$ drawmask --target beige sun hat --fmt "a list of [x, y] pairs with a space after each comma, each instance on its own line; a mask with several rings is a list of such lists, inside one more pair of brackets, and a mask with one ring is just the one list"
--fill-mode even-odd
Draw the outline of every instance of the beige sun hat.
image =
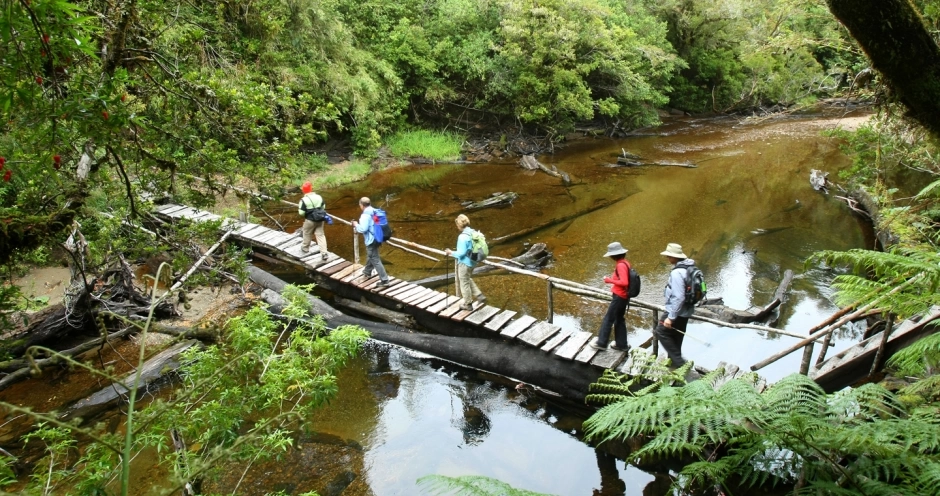
[[661, 255], [680, 259], [684, 259], [688, 258], [686, 254], [684, 254], [682, 247], [676, 243], [669, 243], [665, 251], [661, 252]]
[[622, 247], [621, 243], [617, 242], [613, 242], [608, 245], [607, 252], [602, 256], [607, 257], [618, 255], [627, 254], [628, 250]]

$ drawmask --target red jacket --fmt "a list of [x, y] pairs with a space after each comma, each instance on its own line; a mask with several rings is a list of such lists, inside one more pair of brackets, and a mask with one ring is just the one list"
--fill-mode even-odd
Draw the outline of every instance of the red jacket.
[[605, 283], [613, 285], [611, 289], [614, 294], [624, 299], [628, 299], [629, 273], [630, 266], [625, 257], [624, 259], [618, 260], [614, 272], [611, 276], [604, 279]]

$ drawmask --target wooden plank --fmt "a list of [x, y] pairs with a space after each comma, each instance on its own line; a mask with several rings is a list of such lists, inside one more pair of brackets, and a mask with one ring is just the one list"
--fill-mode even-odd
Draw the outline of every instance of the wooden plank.
[[372, 287], [373, 285], [378, 283], [381, 279], [376, 275], [371, 278], [359, 280], [354, 280], [353, 284], [362, 289], [367, 289]]
[[247, 223], [241, 227], [235, 231], [234, 231], [232, 235], [238, 237], [245, 237], [245, 235], [256, 229], [265, 227], [255, 224]]
[[430, 290], [418, 296], [410, 299], [406, 303], [409, 305], [417, 307], [421, 303], [433, 297], [439, 292], [426, 288]]
[[531, 325], [535, 323], [537, 319], [528, 315], [524, 315], [519, 318], [507, 326], [501, 331], [500, 335], [510, 338], [514, 338], [530, 327]]
[[509, 310], [505, 310], [490, 320], [484, 327], [489, 330], [494, 331], [499, 331], [511, 318], [517, 314], [516, 311]]
[[404, 281], [393, 277], [390, 277], [388, 281], [389, 285], [385, 287], [381, 288], [376, 287], [381, 281], [380, 277], [376, 274], [373, 275], [366, 284], [361, 287], [366, 290], [375, 292], [384, 291], [393, 288]]
[[490, 306], [486, 306], [480, 310], [475, 312], [471, 315], [465, 319], [465, 321], [473, 324], [480, 325], [488, 319], [499, 313], [500, 309], [495, 307]]
[[585, 364], [589, 363], [594, 356], [600, 351], [590, 346], [583, 346], [583, 348], [575, 355], [574, 360], [576, 362], [585, 363]]
[[350, 264], [350, 265], [329, 275], [333, 279], [340, 280], [351, 274], [355, 271], [361, 269], [361, 267], [357, 267], [357, 264]]
[[213, 217], [219, 217], [209, 212], [204, 211], [200, 211], [191, 217], [191, 220], [203, 222], [204, 221], [209, 220]]
[[253, 236], [253, 240], [257, 243], [268, 245], [272, 240], [279, 239], [284, 233], [277, 230], [271, 229], [269, 233], [266, 233], [259, 236]]
[[540, 322], [518, 336], [518, 339], [534, 347], [538, 347], [549, 338], [561, 330], [561, 327], [553, 325], [546, 322]]
[[561, 330], [547, 341], [541, 348], [541, 350], [547, 352], [551, 352], [563, 342], [571, 335], [571, 330]]
[[[324, 270], [328, 270], [336, 266], [341, 264], [347, 261], [339, 257], [335, 259], [329, 260], [325, 263], [321, 264], [317, 267], [317, 271], [322, 273]], [[308, 264], [313, 264], [313, 262], [308, 262]]]
[[393, 291], [398, 291], [403, 289], [410, 284], [408, 281], [400, 280], [392, 283], [390, 279], [390, 284], [384, 288], [377, 288], [379, 294], [384, 296]]
[[241, 235], [240, 236], [246, 240], [254, 243], [258, 243], [258, 239], [266, 236], [276, 231], [270, 229], [265, 226], [259, 226], [259, 228], [250, 231]]
[[606, 369], [613, 369], [627, 356], [627, 352], [609, 349], [607, 350], [603, 350], [598, 352], [590, 363], [593, 365]]
[[265, 244], [273, 249], [276, 249], [278, 245], [282, 244], [287, 240], [291, 239], [292, 235], [289, 234], [282, 231], [278, 231], [276, 236], [274, 236], [264, 241]]
[[306, 253], [302, 252], [300, 244], [298, 244], [291, 247], [284, 249], [280, 249], [281, 252], [287, 255], [299, 259], [303, 263], [305, 263], [307, 258], [311, 256], [310, 252]]
[[575, 331], [561, 347], [556, 351], [555, 356], [569, 360], [573, 360], [575, 356], [586, 343], [590, 340], [593, 335], [592, 333], [581, 331]]
[[[357, 287], [361, 287], [363, 283], [364, 283], [373, 278], [379, 277], [376, 274], [371, 277], [367, 278], [362, 275], [361, 271], [362, 270], [358, 270], [347, 276], [341, 280], [346, 283], [351, 284]], [[363, 267], [358, 264], [354, 264], [360, 269]]]
[[155, 213], [164, 214], [164, 215], [175, 210], [177, 210], [185, 206], [169, 203], [156, 207], [154, 211]]
[[447, 295], [435, 291], [433, 295], [423, 301], [417, 303], [415, 306], [420, 309], [426, 309], [439, 302], [443, 301]]
[[318, 271], [322, 274], [327, 275], [331, 275], [344, 269], [353, 264], [348, 261], [344, 260], [339, 263], [334, 264], [329, 267], [325, 269], [322, 268]]
[[445, 309], [449, 307], [453, 304], [455, 297], [449, 295], [445, 295], [445, 297], [438, 302], [430, 306], [426, 307], [426, 311], [427, 311], [433, 314], [436, 314]]
[[328, 258], [324, 260], [320, 257], [309, 257], [303, 262], [306, 267], [312, 270], [317, 270], [326, 266], [326, 265], [334, 263], [343, 258], [332, 254], [329, 254]]
[[450, 317], [454, 321], [460, 322], [462, 321], [475, 312], [483, 308], [484, 304], [480, 302], [472, 302], [471, 305], [471, 310], [464, 310], [462, 309], [458, 312]]
[[173, 218], [182, 219], [189, 219], [199, 211], [191, 207], [183, 207], [185, 208], [174, 211], [170, 214], [166, 215]]
[[425, 299], [433, 293], [433, 290], [428, 288], [424, 288], [424, 290], [412, 295], [407, 298], [402, 298], [401, 301], [407, 305], [413, 305], [417, 302]]
[[438, 313], [439, 316], [444, 317], [449, 317], [459, 312], [460, 310], [460, 306], [463, 304], [462, 299], [458, 299], [455, 303]]
[[285, 249], [296, 244], [301, 244], [303, 240], [302, 236], [295, 234], [287, 234], [289, 237], [275, 247], [278, 249]]
[[633, 354], [629, 353], [626, 359], [618, 368], [617, 372], [624, 374], [631, 375], [631, 370], [634, 363]]
[[391, 298], [395, 296], [404, 292], [408, 292], [417, 289], [419, 286], [414, 285], [407, 281], [406, 284], [400, 286], [385, 293], [384, 292], [384, 296]]
[[415, 288], [410, 290], [401, 292], [393, 296], [392, 298], [399, 301], [404, 302], [409, 299], [417, 296], [426, 292], [429, 289], [422, 286], [416, 286]]

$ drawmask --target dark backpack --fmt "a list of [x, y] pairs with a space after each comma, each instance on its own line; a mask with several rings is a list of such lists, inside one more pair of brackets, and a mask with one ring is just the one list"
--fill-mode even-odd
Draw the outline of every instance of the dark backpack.
[[383, 243], [391, 237], [392, 233], [392, 229], [388, 223], [385, 211], [378, 208], [373, 208], [373, 215], [372, 213], [373, 221], [372, 232], [376, 242], [379, 243]]
[[631, 298], [638, 296], [640, 292], [641, 288], [641, 280], [639, 275], [637, 271], [627, 262], [628, 270], [628, 297]]
[[327, 215], [326, 211], [323, 207], [323, 204], [317, 207], [308, 207], [307, 202], [302, 200], [301, 203], [301, 208], [304, 213], [305, 219], [315, 222], [321, 222], [327, 219]]
[[686, 267], [685, 288], [685, 304], [695, 305], [704, 300], [707, 291], [707, 287], [704, 279], [704, 275], [700, 269], [693, 265]]

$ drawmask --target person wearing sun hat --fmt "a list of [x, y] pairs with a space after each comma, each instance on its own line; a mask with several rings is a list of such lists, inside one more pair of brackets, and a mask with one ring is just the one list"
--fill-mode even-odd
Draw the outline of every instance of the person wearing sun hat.
[[[316, 242], [319, 247], [322, 259], [326, 261], [328, 257], [327, 248], [327, 243], [324, 229], [324, 225], [326, 221], [325, 206], [325, 201], [321, 196], [312, 191], [312, 183], [308, 181], [303, 183], [301, 188], [304, 195], [298, 204], [298, 213], [305, 218], [302, 228], [303, 241], [301, 247], [301, 251], [305, 253], [309, 251], [309, 246], [311, 242], [311, 238], [315, 236]], [[310, 217], [318, 218], [318, 215], [325, 217], [320, 220], [314, 220]]]
[[669, 243], [662, 253], [673, 266], [664, 290], [665, 312], [653, 332], [671, 360], [673, 368], [681, 367], [686, 361], [681, 354], [681, 348], [688, 322], [694, 311], [694, 304], [686, 301], [685, 292], [687, 269], [694, 265], [694, 260], [690, 259], [683, 251], [682, 246], [676, 243]]
[[630, 265], [624, 256], [628, 251], [618, 242], [613, 242], [608, 245], [607, 252], [602, 256], [609, 257], [615, 264], [615, 269], [612, 275], [604, 279], [605, 283], [612, 285], [612, 300], [602, 321], [597, 337], [590, 342], [590, 346], [596, 349], [607, 349], [611, 331], [613, 327], [615, 342], [610, 348], [619, 351], [625, 351], [629, 349], [627, 341], [627, 330], [625, 320], [625, 313], [629, 299], [628, 294]]

